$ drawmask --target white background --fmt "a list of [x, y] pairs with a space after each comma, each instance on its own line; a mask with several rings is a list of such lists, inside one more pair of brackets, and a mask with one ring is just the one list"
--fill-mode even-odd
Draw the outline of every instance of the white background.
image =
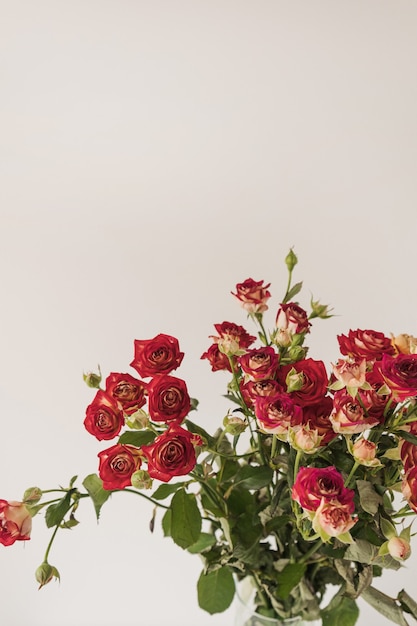
[[[417, 4], [410, 0], [292, 0], [151, 0], [0, 0], [0, 107], [1, 141], [0, 318], [1, 498], [20, 499], [27, 486], [38, 485], [44, 490], [96, 471], [100, 445], [83, 427], [85, 408], [95, 394], [83, 384], [82, 373], [100, 364], [103, 372], [130, 371], [134, 338], [149, 338], [162, 331], [178, 337], [186, 356], [177, 374], [186, 379], [191, 395], [200, 399], [198, 420], [213, 432], [227, 409], [222, 397], [228, 377], [212, 372], [200, 356], [209, 346], [214, 323], [230, 320], [247, 326], [245, 315], [229, 292], [247, 277], [271, 282], [272, 297], [266, 323], [271, 327], [286, 281], [284, 258], [291, 245], [300, 258], [294, 277], [305, 282], [299, 302], [307, 308], [311, 294], [334, 307], [337, 317], [313, 324], [310, 355], [329, 363], [338, 356], [336, 334], [358, 328], [417, 335], [416, 307]], [[35, 518], [31, 541], [0, 550], [1, 624], [11, 626], [232, 626], [233, 611], [212, 617], [198, 610], [195, 586], [201, 567], [198, 557], [189, 555], [161, 536], [159, 515], [154, 535], [147, 530], [152, 506], [139, 498], [118, 493], [104, 508], [98, 527], [89, 503], [79, 509], [80, 526], [59, 536], [49, 560], [59, 568], [62, 580], [38, 591], [33, 575], [50, 537], [41, 516]], [[394, 596], [403, 586], [416, 595], [417, 561], [413, 556], [402, 571], [375, 583]], [[359, 625], [389, 623], [363, 604]]]

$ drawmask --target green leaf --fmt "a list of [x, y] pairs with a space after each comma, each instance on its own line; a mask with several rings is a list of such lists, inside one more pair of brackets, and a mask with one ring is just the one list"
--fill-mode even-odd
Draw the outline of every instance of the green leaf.
[[102, 482], [97, 474], [90, 474], [84, 479], [83, 484], [84, 487], [87, 491], [93, 502], [96, 514], [97, 520], [99, 519], [101, 508], [110, 496], [112, 492], [108, 490], [103, 489]]
[[301, 580], [305, 572], [306, 568], [305, 564], [290, 563], [285, 566], [283, 570], [277, 573], [276, 577], [277, 587], [277, 591], [276, 593], [277, 597], [283, 600], [287, 598], [292, 590]]
[[188, 547], [187, 549], [190, 553], [195, 554], [201, 553], [216, 544], [216, 540], [215, 536], [209, 533], [204, 533], [203, 531], [197, 541], [197, 542]]
[[171, 535], [171, 524], [172, 514], [171, 509], [167, 509], [162, 519], [162, 529], [165, 537], [170, 537]]
[[198, 599], [199, 607], [211, 614], [219, 613], [226, 610], [232, 603], [235, 592], [235, 586], [232, 573], [227, 567], [222, 567], [207, 573], [202, 572], [197, 582]]
[[176, 544], [185, 549], [194, 544], [198, 540], [200, 535], [202, 522], [195, 495], [186, 493], [183, 488], [175, 493], [171, 502], [171, 510], [172, 514], [171, 523], [171, 534], [172, 538]]
[[179, 482], [177, 483], [164, 483], [159, 486], [152, 495], [152, 498], [156, 500], [164, 500], [186, 484], [185, 482]]
[[378, 553], [378, 548], [372, 544], [367, 541], [359, 539], [355, 539], [354, 543], [350, 544], [345, 553], [344, 558], [346, 560], [355, 561], [361, 563], [372, 564]]
[[402, 610], [397, 604], [395, 600], [371, 586], [364, 590], [361, 597], [376, 610], [394, 623], [400, 626], [409, 626], [403, 615]]
[[302, 282], [298, 282], [288, 291], [282, 303], [286, 303], [292, 300], [294, 296], [298, 294], [301, 290], [303, 284]]
[[49, 528], [59, 525], [71, 507], [71, 493], [72, 492], [68, 491], [63, 498], [56, 503], [49, 505], [46, 511], [45, 517], [46, 525]]
[[353, 626], [356, 624], [359, 614], [359, 609], [355, 601], [338, 593], [333, 598], [327, 607], [321, 611], [322, 622], [322, 626], [342, 626]]
[[156, 435], [153, 431], [149, 430], [143, 430], [141, 431], [127, 431], [122, 434], [119, 438], [118, 443], [123, 444], [132, 445], [139, 448], [143, 445], [146, 445], [150, 443], [155, 439]]
[[245, 465], [237, 473], [235, 479], [235, 485], [239, 484], [249, 489], [253, 489], [257, 490], [270, 484], [273, 476], [273, 470], [267, 466], [257, 466]]
[[398, 600], [401, 604], [404, 611], [411, 614], [417, 620], [417, 602], [406, 593], [405, 590], [401, 590], [398, 595]]
[[363, 510], [372, 515], [377, 515], [379, 505], [382, 504], [383, 499], [374, 489], [372, 485], [369, 481], [361, 480], [357, 480], [356, 484], [358, 488], [360, 501]]
[[401, 438], [406, 440], [406, 441], [415, 444], [413, 445], [417, 445], [417, 436], [404, 430], [405, 431], [401, 430], [394, 433], [396, 434]]

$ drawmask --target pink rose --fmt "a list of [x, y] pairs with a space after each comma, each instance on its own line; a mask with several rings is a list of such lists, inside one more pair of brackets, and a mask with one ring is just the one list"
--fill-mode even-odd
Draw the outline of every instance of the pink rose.
[[277, 329], [287, 331], [291, 334], [297, 334], [308, 333], [310, 328], [311, 324], [308, 320], [307, 312], [296, 303], [290, 302], [291, 303], [281, 304], [276, 316], [276, 320], [275, 324]]
[[358, 394], [361, 404], [366, 407], [369, 416], [376, 419], [380, 422], [384, 416], [384, 411], [388, 401], [391, 399], [389, 392], [385, 393], [381, 393], [381, 389], [385, 384], [384, 380], [378, 368], [378, 363], [374, 363], [372, 370], [366, 373], [366, 382], [369, 386], [369, 388], [359, 389]]
[[355, 389], [362, 387], [365, 383], [366, 371], [366, 360], [364, 359], [347, 360], [339, 359], [336, 364], [333, 364], [333, 373], [336, 379], [342, 383], [344, 387]]
[[266, 302], [271, 296], [270, 292], [267, 290], [270, 285], [270, 283], [263, 285], [263, 280], [259, 281], [255, 281], [251, 278], [247, 278], [243, 283], [236, 284], [236, 293], [232, 293], [240, 302], [243, 308], [249, 313], [262, 313], [268, 309]]
[[16, 541], [22, 541], [30, 539], [32, 524], [32, 518], [27, 508], [24, 503], [15, 501], [8, 501], [1, 499], [0, 502], [0, 543], [6, 546], [12, 545]]
[[354, 443], [352, 447], [352, 451], [354, 459], [364, 465], [372, 466], [377, 461], [376, 456], [377, 448], [377, 444], [364, 438], [358, 438]]
[[148, 463], [148, 471], [150, 476], [161, 481], [166, 482], [170, 481], [172, 477], [184, 475], [188, 474], [195, 466], [196, 462], [195, 445], [201, 445], [201, 439], [192, 433], [173, 423], [166, 432], [156, 438], [152, 444], [142, 446], [141, 450], [147, 459]]
[[144, 378], [162, 374], [167, 374], [179, 367], [184, 357], [184, 353], [180, 351], [178, 340], [170, 335], [164, 334], [159, 334], [152, 339], [146, 340], [134, 340], [134, 358], [130, 365]]
[[250, 350], [245, 354], [238, 358], [238, 362], [243, 372], [257, 381], [265, 379], [273, 378], [278, 368], [279, 362], [279, 356], [271, 346]]
[[400, 354], [394, 357], [388, 355], [384, 355], [380, 364], [380, 371], [395, 400], [400, 401], [417, 395], [417, 354]]
[[114, 490], [121, 489], [131, 485], [131, 478], [133, 473], [141, 467], [141, 454], [139, 449], [130, 445], [117, 444], [97, 454], [99, 458], [99, 475], [103, 483], [103, 488], [107, 490]]
[[410, 556], [411, 552], [411, 548], [409, 542], [403, 538], [399, 537], [391, 537], [387, 543], [388, 552], [395, 560], [400, 561], [404, 561]]
[[324, 467], [326, 468], [302, 467], [300, 468], [292, 489], [292, 498], [299, 503], [302, 508], [309, 511], [316, 511], [324, 498], [325, 501], [337, 501], [342, 505], [346, 505], [349, 513], [354, 512], [354, 491], [344, 487], [344, 481], [342, 476], [334, 466]]
[[342, 354], [355, 359], [360, 359], [364, 358], [369, 361], [381, 360], [383, 354], [393, 354], [394, 350], [390, 338], [386, 337], [383, 333], [372, 330], [362, 330], [358, 329], [354, 331], [349, 330], [348, 335], [338, 335], [337, 338], [339, 343], [339, 347]]
[[147, 386], [145, 382], [136, 379], [129, 374], [111, 373], [106, 380], [106, 393], [112, 397], [117, 403], [119, 407], [128, 415], [130, 415], [140, 409], [146, 403], [146, 399], [145, 395]]
[[182, 422], [191, 410], [191, 403], [186, 384], [184, 380], [171, 376], [159, 376], [151, 380], [148, 386], [148, 393], [149, 397], [148, 404], [149, 415], [153, 421], [162, 422]]
[[361, 433], [366, 430], [378, 424], [378, 419], [369, 414], [358, 398], [354, 398], [344, 389], [335, 393], [333, 401], [334, 407], [330, 417], [333, 428], [336, 433], [349, 434]]
[[86, 408], [86, 416], [84, 421], [84, 425], [87, 431], [99, 440], [108, 440], [112, 439], [118, 435], [125, 423], [123, 412], [119, 407], [116, 401], [109, 395], [100, 389], [96, 394], [93, 402]]
[[301, 424], [302, 418], [302, 411], [301, 407], [295, 404], [289, 394], [281, 393], [271, 396], [258, 396], [255, 400], [255, 414], [261, 431], [268, 433], [273, 433], [279, 435], [287, 434], [289, 427], [294, 427]]
[[312, 522], [313, 528], [316, 532], [322, 535], [325, 540], [328, 537], [336, 537], [348, 533], [355, 524], [357, 520], [352, 518], [349, 504], [342, 504], [338, 501], [333, 501], [323, 498], [319, 506], [316, 511]]
[[283, 393], [283, 390], [280, 384], [274, 379], [265, 379], [263, 380], [250, 380], [245, 383], [241, 382], [240, 387], [241, 394], [246, 404], [249, 408], [253, 408], [255, 400], [259, 396], [271, 396], [279, 393]]

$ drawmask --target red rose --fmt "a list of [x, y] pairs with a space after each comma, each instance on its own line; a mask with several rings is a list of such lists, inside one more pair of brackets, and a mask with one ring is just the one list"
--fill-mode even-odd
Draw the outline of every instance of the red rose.
[[131, 477], [133, 473], [139, 469], [141, 465], [140, 450], [134, 446], [117, 444], [97, 454], [99, 458], [99, 475], [103, 483], [103, 489], [110, 490], [122, 489], [131, 484]]
[[334, 431], [343, 434], [353, 434], [360, 433], [378, 424], [379, 420], [367, 412], [367, 407], [363, 405], [358, 397], [353, 398], [345, 389], [335, 392], [333, 403], [334, 406], [330, 418]]
[[270, 283], [263, 285], [263, 280], [259, 281], [255, 281], [251, 278], [247, 278], [243, 283], [236, 284], [236, 289], [237, 293], [232, 293], [240, 302], [243, 308], [249, 313], [262, 313], [268, 309], [266, 302], [271, 296], [270, 292], [267, 290], [270, 285]]
[[378, 364], [374, 362], [372, 370], [366, 373], [366, 382], [370, 385], [370, 389], [358, 389], [358, 395], [362, 405], [366, 407], [368, 415], [380, 421], [383, 419], [385, 407], [390, 399], [390, 393], [380, 393], [379, 390], [385, 385], [384, 380], [378, 368]]
[[316, 430], [321, 438], [321, 445], [325, 445], [335, 438], [336, 434], [333, 429], [332, 424], [329, 418], [333, 408], [333, 399], [329, 396], [325, 396], [318, 404], [303, 406], [303, 424], [307, 426], [312, 430]]
[[191, 402], [188, 393], [185, 381], [176, 377], [168, 376], [161, 376], [153, 379], [148, 386], [148, 392], [149, 398], [148, 409], [152, 420], [159, 422], [170, 422], [175, 421], [179, 423], [186, 417], [191, 408]]
[[412, 468], [417, 466], [417, 445], [402, 439], [400, 443], [400, 456], [403, 463], [404, 469], [406, 473]]
[[0, 502], [0, 543], [6, 546], [12, 545], [16, 541], [29, 540], [32, 526], [32, 518], [27, 508], [24, 503], [15, 501], [8, 501], [1, 499]]
[[380, 365], [380, 371], [395, 400], [401, 401], [417, 395], [417, 354], [400, 354], [394, 357], [387, 355], [383, 355]]
[[363, 358], [369, 361], [381, 360], [383, 354], [394, 355], [394, 349], [390, 338], [386, 337], [383, 333], [371, 330], [362, 330], [358, 329], [354, 331], [349, 330], [348, 335], [338, 335], [337, 338], [341, 354], [358, 359]]
[[213, 372], [226, 370], [231, 372], [232, 370], [229, 360], [226, 354], [219, 351], [218, 345], [215, 343], [210, 346], [206, 352], [202, 354], [201, 359], [207, 359], [211, 365], [211, 369]]
[[270, 396], [284, 392], [281, 386], [275, 379], [265, 379], [260, 381], [252, 380], [245, 383], [241, 382], [240, 387], [241, 394], [244, 401], [249, 408], [252, 408], [257, 397]]
[[146, 402], [145, 392], [148, 385], [144, 382], [136, 379], [129, 374], [111, 373], [106, 380], [106, 393], [116, 401], [120, 409], [122, 409], [126, 414], [130, 415], [142, 407]]
[[407, 501], [410, 507], [417, 513], [417, 466], [414, 466], [406, 473], [403, 479], [401, 487], [402, 493], [404, 497]]
[[278, 374], [277, 378], [282, 385], [287, 388], [286, 378], [291, 370], [295, 370], [296, 374], [300, 375], [302, 379], [302, 384], [300, 388], [290, 392], [291, 396], [298, 405], [305, 406], [318, 403], [326, 395], [328, 380], [326, 369], [323, 361], [309, 358], [295, 362], [294, 364], [285, 366], [278, 370]]
[[258, 396], [255, 401], [255, 414], [260, 428], [263, 432], [270, 433], [274, 433], [278, 435], [286, 434], [289, 428], [301, 424], [302, 420], [302, 411], [301, 407], [295, 404], [289, 394], [284, 393], [271, 396], [262, 397]]
[[300, 468], [292, 489], [292, 498], [299, 503], [303, 509], [311, 511], [316, 511], [320, 505], [323, 499], [327, 502], [336, 501], [342, 505], [347, 505], [347, 511], [351, 514], [354, 510], [354, 491], [344, 487], [344, 481], [342, 476], [334, 466], [324, 468], [302, 467]]
[[118, 435], [124, 424], [123, 410], [120, 410], [115, 400], [110, 395], [99, 389], [93, 401], [86, 409], [86, 416], [84, 421], [84, 425], [87, 431], [99, 440], [108, 440], [112, 439]]
[[259, 380], [273, 378], [279, 365], [279, 356], [272, 347], [264, 347], [250, 350], [245, 354], [238, 358], [238, 363], [243, 371], [255, 380]]
[[249, 334], [243, 327], [232, 322], [226, 321], [220, 324], [215, 324], [214, 326], [219, 336], [210, 336], [217, 345], [221, 341], [229, 341], [237, 343], [240, 349], [247, 349], [256, 339], [256, 337]]
[[310, 328], [311, 324], [308, 320], [307, 312], [294, 302], [284, 304], [281, 304], [276, 316], [276, 326], [280, 331], [285, 330], [292, 334], [308, 333]]
[[196, 463], [196, 456], [193, 441], [199, 442], [199, 438], [193, 434], [174, 423], [170, 425], [169, 429], [164, 433], [156, 438], [152, 444], [142, 446], [141, 450], [147, 459], [148, 463], [148, 472], [150, 476], [164, 482], [168, 482], [172, 477], [184, 475], [188, 474], [194, 467]]
[[163, 334], [159, 334], [152, 339], [146, 340], [134, 340], [134, 360], [129, 364], [143, 377], [152, 377], [159, 374], [167, 374], [179, 367], [185, 354], [179, 350], [179, 344], [177, 339], [169, 335]]

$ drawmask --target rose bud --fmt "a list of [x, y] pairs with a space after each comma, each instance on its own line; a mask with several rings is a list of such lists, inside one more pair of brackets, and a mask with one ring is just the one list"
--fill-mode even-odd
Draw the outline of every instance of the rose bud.
[[298, 262], [298, 258], [291, 248], [290, 250], [286, 257], [285, 258], [285, 262], [289, 272], [291, 273]]
[[50, 565], [49, 563], [45, 561], [38, 567], [35, 573], [35, 577], [39, 585], [39, 589], [40, 589], [51, 581], [53, 578], [60, 579], [60, 576], [58, 571], [55, 567]]
[[86, 373], [83, 374], [83, 378], [87, 385], [91, 388], [98, 388], [100, 387], [100, 383], [102, 379], [100, 368], [98, 365], [98, 367], [99, 373], [90, 372]]
[[139, 489], [149, 489], [152, 487], [153, 481], [149, 474], [146, 470], [142, 470], [140, 469], [133, 473], [131, 479], [131, 483], [134, 488]]
[[381, 465], [380, 461], [376, 457], [377, 447], [375, 443], [364, 438], [358, 438], [352, 446], [352, 454], [355, 460], [362, 465], [370, 467], [380, 466]]
[[321, 442], [323, 438], [316, 429], [311, 429], [307, 426], [302, 426], [298, 428], [289, 430], [289, 442], [293, 448], [307, 454], [314, 454], [321, 446]]
[[247, 422], [241, 418], [236, 416], [226, 415], [223, 421], [223, 423], [226, 432], [231, 434], [232, 436], [236, 436], [240, 434], [246, 430], [247, 426]]
[[387, 543], [387, 548], [389, 553], [395, 560], [400, 561], [404, 561], [410, 556], [411, 552], [411, 548], [409, 543], [406, 539], [399, 537], [392, 537]]
[[0, 543], [6, 546], [12, 545], [16, 541], [22, 541], [30, 539], [32, 524], [32, 518], [26, 505], [23, 502], [11, 501], [10, 502], [0, 499]]
[[35, 504], [41, 499], [43, 493], [41, 489], [37, 487], [33, 487], [26, 490], [25, 491], [23, 497], [23, 502], [30, 505]]

